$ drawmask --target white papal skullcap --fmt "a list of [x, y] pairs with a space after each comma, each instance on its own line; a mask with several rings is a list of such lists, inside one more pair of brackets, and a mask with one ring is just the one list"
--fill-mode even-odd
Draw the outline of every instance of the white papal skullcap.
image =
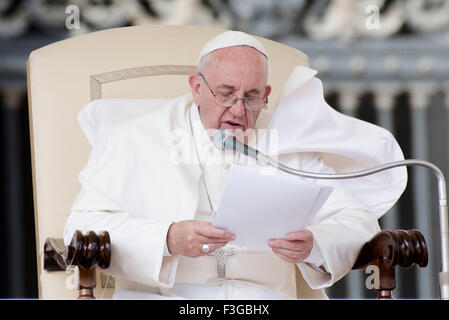
[[203, 47], [198, 58], [198, 62], [206, 55], [211, 52], [220, 49], [228, 47], [246, 45], [254, 48], [260, 52], [268, 58], [268, 55], [264, 47], [261, 42], [254, 37], [250, 35], [240, 31], [225, 31], [210, 39]]

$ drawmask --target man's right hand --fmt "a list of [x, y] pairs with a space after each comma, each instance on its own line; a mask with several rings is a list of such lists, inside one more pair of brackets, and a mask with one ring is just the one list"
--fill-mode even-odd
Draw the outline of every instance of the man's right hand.
[[[194, 220], [186, 220], [171, 224], [167, 236], [167, 245], [171, 255], [178, 254], [190, 257], [197, 257], [206, 255], [226, 245], [230, 241], [235, 239], [235, 235], [225, 230], [217, 228], [211, 226], [212, 223]], [[201, 251], [203, 244], [209, 244], [209, 252], [205, 253]]]

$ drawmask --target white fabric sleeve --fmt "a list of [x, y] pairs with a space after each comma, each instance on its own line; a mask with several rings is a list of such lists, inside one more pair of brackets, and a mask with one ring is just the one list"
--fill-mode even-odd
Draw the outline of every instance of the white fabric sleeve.
[[166, 235], [172, 222], [138, 218], [132, 217], [129, 213], [116, 211], [112, 212], [104, 211], [76, 211], [72, 210], [67, 219], [64, 232], [64, 244], [69, 244], [76, 230], [80, 230], [83, 234], [89, 231], [99, 232], [108, 230], [111, 240], [111, 263], [109, 268], [103, 271], [116, 277], [152, 286], [168, 288], [173, 287], [178, 261], [177, 256], [164, 257], [164, 246], [166, 246]]
[[[305, 280], [312, 289], [322, 289], [330, 286], [347, 274], [352, 268], [363, 245], [373, 237], [380, 229], [376, 216], [369, 212], [351, 195], [345, 192], [343, 180], [315, 180], [307, 179], [316, 183], [334, 187], [331, 195], [307, 228], [312, 232], [314, 239], [314, 249], [310, 256], [304, 261], [297, 264]], [[298, 160], [298, 154], [292, 154], [279, 160], [285, 164], [293, 166], [310, 172], [333, 173], [333, 169], [325, 165], [320, 155], [316, 153], [302, 153]], [[327, 272], [319, 269], [321, 264]]]
[[327, 272], [327, 266], [323, 256], [314, 238], [313, 242], [313, 246], [311, 252], [307, 258], [302, 261], [309, 264], [314, 268], [314, 269], [318, 271], [324, 273], [322, 272], [326, 272], [320, 268], [323, 267]]
[[[168, 235], [167, 235], [164, 248], [164, 254], [163, 252], [164, 257], [168, 256], [172, 256], [168, 248]], [[170, 224], [169, 229], [170, 227], [170, 226], [174, 223]], [[167, 232], [168, 234], [168, 229]]]
[[320, 289], [328, 287], [332, 285], [346, 275], [352, 268], [359, 254], [361, 247], [375, 235], [379, 230], [376, 218], [368, 212], [361, 209], [355, 210], [348, 209], [346, 210], [342, 209], [332, 217], [327, 218], [312, 224], [308, 228], [313, 234], [317, 244], [323, 256], [327, 273], [319, 271], [308, 263], [298, 263], [298, 266], [304, 278], [312, 289]]
[[169, 251], [168, 246], [166, 241], [164, 248], [164, 256], [171, 256], [171, 253]]

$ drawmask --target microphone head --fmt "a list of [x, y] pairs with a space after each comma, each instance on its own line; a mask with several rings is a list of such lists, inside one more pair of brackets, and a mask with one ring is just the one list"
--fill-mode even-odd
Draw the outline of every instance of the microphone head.
[[234, 137], [234, 136], [231, 130], [221, 129], [217, 129], [212, 136], [211, 141], [212, 139], [212, 142], [217, 149], [222, 151], [223, 150], [225, 149], [225, 144], [228, 138], [230, 137]]

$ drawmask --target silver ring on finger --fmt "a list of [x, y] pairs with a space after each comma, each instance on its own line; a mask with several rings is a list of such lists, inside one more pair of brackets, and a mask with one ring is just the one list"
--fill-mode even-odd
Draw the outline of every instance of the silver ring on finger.
[[203, 244], [201, 250], [201, 252], [206, 253], [210, 251], [210, 248], [208, 244]]

